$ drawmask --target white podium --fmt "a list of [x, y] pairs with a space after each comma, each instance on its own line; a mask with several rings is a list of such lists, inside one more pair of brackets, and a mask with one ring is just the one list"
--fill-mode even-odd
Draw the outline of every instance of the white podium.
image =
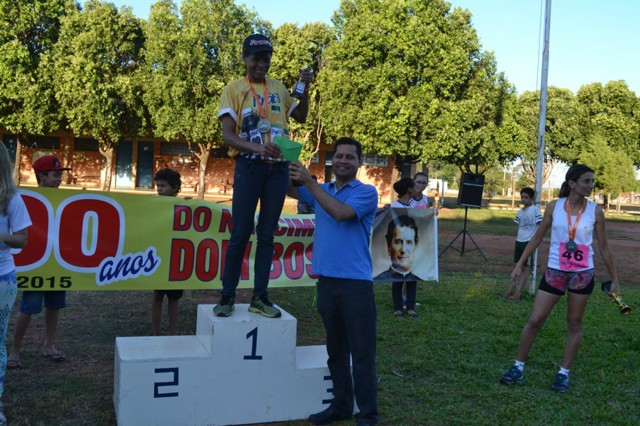
[[248, 304], [239, 304], [231, 317], [221, 318], [213, 315], [213, 305], [198, 305], [196, 336], [117, 337], [115, 354], [114, 403], [118, 425], [231, 425], [304, 419], [310, 414], [323, 410], [332, 400], [332, 383], [327, 364], [327, 353], [324, 345], [296, 347], [296, 319], [282, 309], [282, 318], [270, 319], [248, 311]]

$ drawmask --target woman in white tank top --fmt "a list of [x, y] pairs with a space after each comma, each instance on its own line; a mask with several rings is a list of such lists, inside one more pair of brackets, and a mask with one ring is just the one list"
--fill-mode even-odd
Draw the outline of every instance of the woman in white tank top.
[[561, 392], [566, 392], [569, 388], [569, 371], [576, 356], [582, 337], [582, 325], [584, 313], [589, 297], [594, 287], [593, 249], [592, 245], [594, 231], [598, 240], [604, 263], [612, 279], [612, 284], [608, 294], [620, 294], [618, 278], [611, 250], [606, 237], [604, 213], [601, 207], [588, 200], [594, 186], [594, 171], [585, 165], [573, 165], [567, 172], [559, 194], [560, 198], [549, 203], [545, 211], [543, 219], [537, 231], [526, 247], [522, 256], [512, 272], [512, 281], [518, 280], [524, 262], [540, 244], [547, 231], [551, 228], [551, 241], [547, 269], [541, 280], [531, 314], [521, 334], [516, 361], [509, 371], [500, 378], [501, 383], [509, 385], [522, 382], [524, 365], [537, 334], [560, 298], [567, 292], [567, 324], [568, 332], [561, 366], [552, 385], [552, 389]]

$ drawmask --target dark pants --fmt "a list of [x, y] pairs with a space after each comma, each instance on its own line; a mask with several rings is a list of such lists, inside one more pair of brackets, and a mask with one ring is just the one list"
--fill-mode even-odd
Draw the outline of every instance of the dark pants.
[[[376, 309], [372, 281], [342, 279], [320, 276], [317, 286], [317, 306], [325, 327], [327, 340], [328, 364], [332, 379], [334, 400], [332, 404], [336, 411], [342, 414], [352, 414], [354, 397], [359, 409], [356, 418], [375, 424], [378, 420], [376, 358]], [[350, 356], [353, 366], [353, 376], [350, 367]]]
[[225, 256], [224, 270], [222, 280], [223, 289], [222, 294], [228, 296], [235, 297], [246, 247], [254, 227], [254, 219], [258, 201], [260, 201], [260, 210], [256, 230], [257, 246], [255, 254], [254, 271], [254, 287], [253, 294], [257, 297], [266, 296], [274, 249], [274, 233], [278, 223], [287, 191], [289, 179], [289, 173], [288, 162], [275, 162], [270, 164], [261, 160], [250, 160], [243, 157], [238, 157], [235, 167], [232, 206], [232, 230], [229, 244]]
[[[406, 310], [414, 310], [416, 301], [417, 283], [416, 281], [406, 281], [406, 288], [407, 292], [406, 297]], [[402, 295], [402, 289], [404, 282], [392, 282], [392, 298], [395, 311], [402, 310], [403, 306]]]

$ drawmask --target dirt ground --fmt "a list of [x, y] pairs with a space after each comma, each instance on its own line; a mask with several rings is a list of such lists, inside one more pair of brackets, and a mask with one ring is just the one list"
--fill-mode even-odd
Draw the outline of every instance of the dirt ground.
[[[500, 236], [481, 234], [475, 234], [470, 230], [471, 241], [468, 236], [465, 240], [464, 254], [459, 253], [462, 248], [462, 236], [458, 237], [451, 248], [445, 249], [457, 235], [453, 233], [439, 232], [440, 260], [439, 265], [441, 274], [463, 270], [489, 274], [510, 273], [513, 267], [514, 236]], [[613, 222], [609, 221], [606, 225], [609, 244], [612, 249], [621, 285], [640, 285], [640, 223], [628, 222]], [[594, 256], [597, 282], [610, 279], [599, 252], [597, 242], [594, 246], [596, 254]], [[545, 271], [549, 246], [549, 239], [545, 238], [539, 248], [538, 269], [538, 276]], [[476, 244], [489, 261], [484, 261], [475, 244]]]

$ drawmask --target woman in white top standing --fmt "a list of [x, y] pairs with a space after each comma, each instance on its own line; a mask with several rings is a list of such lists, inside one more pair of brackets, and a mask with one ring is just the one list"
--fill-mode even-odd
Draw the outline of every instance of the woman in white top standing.
[[[12, 310], [17, 294], [17, 280], [15, 266], [11, 249], [25, 247], [28, 241], [28, 227], [32, 224], [24, 202], [18, 192], [12, 176], [13, 167], [8, 153], [4, 144], [0, 142], [0, 397], [2, 397], [4, 386], [4, 381], [7, 362], [6, 339], [8, 325]], [[7, 424], [2, 404], [0, 401], [0, 424]]]
[[541, 280], [531, 314], [521, 334], [516, 361], [509, 371], [500, 378], [500, 382], [507, 385], [522, 382], [524, 365], [538, 332], [561, 297], [567, 292], [567, 324], [568, 332], [561, 366], [552, 385], [552, 389], [563, 393], [569, 389], [569, 372], [576, 357], [583, 334], [582, 327], [583, 318], [588, 299], [594, 288], [593, 239], [594, 230], [598, 240], [604, 263], [613, 281], [609, 293], [621, 294], [612, 253], [607, 240], [604, 213], [601, 207], [587, 199], [594, 187], [594, 170], [584, 165], [573, 165], [567, 172], [559, 194], [560, 198], [549, 203], [540, 226], [526, 247], [512, 274], [512, 281], [518, 281], [524, 262], [540, 244], [546, 232], [551, 228], [551, 239], [547, 269]]

